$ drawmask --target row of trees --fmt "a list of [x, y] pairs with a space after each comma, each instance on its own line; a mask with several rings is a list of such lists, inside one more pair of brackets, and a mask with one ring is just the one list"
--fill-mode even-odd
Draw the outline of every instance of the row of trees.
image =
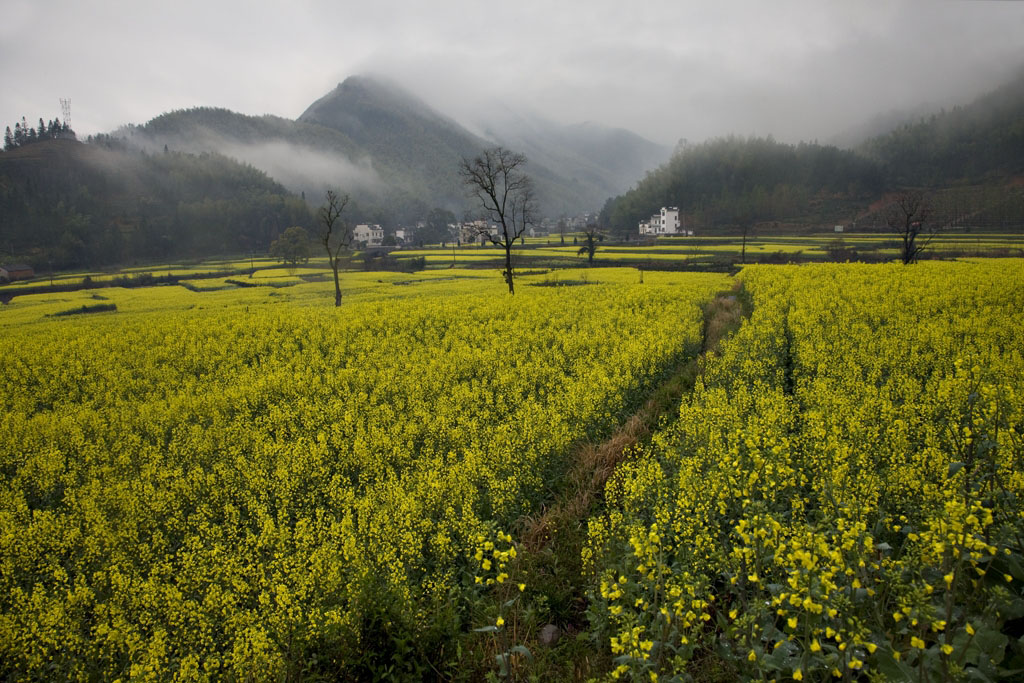
[[[478, 202], [488, 223], [494, 223], [499, 229], [495, 232], [482, 225], [476, 233], [504, 251], [504, 269], [502, 273], [510, 295], [515, 293], [512, 250], [517, 240], [521, 240], [536, 218], [535, 194], [532, 179], [525, 173], [526, 157], [499, 146], [485, 150], [474, 158], [463, 158], [459, 166], [459, 175], [468, 191]], [[342, 255], [351, 250], [353, 239], [352, 227], [340, 219], [349, 201], [349, 196], [327, 191], [326, 201], [317, 214], [318, 240], [325, 250], [333, 272], [335, 287], [335, 306], [340, 306], [342, 298], [339, 280], [339, 266]], [[274, 255], [293, 263], [302, 258], [309, 237], [298, 227], [286, 230], [271, 248]], [[578, 253], [587, 256], [591, 265], [598, 243], [604, 238], [595, 225], [584, 231], [585, 240]], [[451, 213], [436, 209], [428, 215], [427, 229], [446, 235]]]
[[40, 141], [62, 138], [74, 138], [74, 133], [66, 122], [62, 122], [56, 118], [46, 123], [41, 117], [36, 128], [29, 127], [24, 117], [20, 122], [16, 122], [13, 129], [7, 125], [4, 136], [4, 150], [8, 151]]

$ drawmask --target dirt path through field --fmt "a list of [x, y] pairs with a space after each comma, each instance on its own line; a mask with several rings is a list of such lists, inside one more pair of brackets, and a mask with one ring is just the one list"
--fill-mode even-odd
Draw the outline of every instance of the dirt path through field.
[[[681, 364], [651, 395], [642, 407], [601, 443], [584, 444], [574, 450], [573, 461], [558, 493], [534, 516], [521, 520], [521, 530], [517, 535], [520, 553], [510, 573], [513, 578], [497, 597], [502, 602], [515, 598], [519, 582], [528, 585], [518, 608], [512, 611], [507, 622], [508, 642], [525, 646], [531, 653], [532, 660], [519, 655], [509, 658], [510, 676], [526, 680], [530, 673], [557, 680], [585, 680], [611, 668], [601, 655], [595, 655], [592, 645], [582, 636], [587, 627], [586, 579], [583, 575], [581, 554], [587, 538], [587, 521], [603, 507], [605, 485], [619, 464], [635, 454], [665, 418], [671, 420], [678, 412], [681, 400], [694, 388], [704, 354], [716, 351], [721, 340], [735, 332], [749, 311], [739, 280], [731, 291], [722, 292], [705, 305], [701, 350], [698, 356]], [[485, 660], [493, 662], [498, 651], [486, 653]]]

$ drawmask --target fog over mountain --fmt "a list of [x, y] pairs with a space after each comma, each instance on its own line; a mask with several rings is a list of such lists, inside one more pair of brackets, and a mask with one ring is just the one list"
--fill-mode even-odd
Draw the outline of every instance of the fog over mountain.
[[498, 144], [527, 154], [542, 214], [553, 217], [597, 211], [609, 197], [623, 192], [644, 173], [666, 161], [671, 150], [627, 131], [589, 123], [566, 127], [529, 114], [513, 114], [494, 120], [477, 135], [392, 81], [353, 75], [311, 104], [296, 121], [274, 116], [255, 117], [217, 108], [196, 108], [165, 113], [140, 126], [125, 126], [114, 133], [134, 147], [153, 152], [168, 150], [192, 153], [215, 152], [252, 165], [296, 193], [305, 193], [315, 204], [329, 187], [349, 193], [365, 208], [380, 210], [380, 220], [418, 220], [435, 206], [461, 214], [472, 209], [458, 172], [460, 160], [473, 157], [485, 148]]
[[459, 0], [423, 4], [399, 0], [362, 3], [303, 0], [286, 4], [226, 2], [130, 3], [112, 0], [90, 2], [6, 0], [0, 30], [0, 58], [5, 67], [5, 83], [0, 92], [0, 119], [8, 122], [60, 115], [58, 98], [71, 98], [74, 126], [80, 135], [110, 131], [125, 123], [147, 121], [158, 113], [194, 106], [222, 107], [238, 112], [296, 118], [314, 101], [353, 73], [389, 77], [470, 129], [506, 110], [533, 111], [563, 127], [587, 121], [631, 131], [663, 145], [674, 146], [681, 137], [696, 141], [719, 135], [772, 135], [787, 141], [830, 138], [889, 110], [919, 112], [924, 102], [939, 107], [967, 101], [1005, 80], [1024, 59], [1024, 3], [899, 1], [883, 3], [822, 3], [805, 1], [705, 3], [647, 2], [635, 6], [615, 1], [487, 3]]

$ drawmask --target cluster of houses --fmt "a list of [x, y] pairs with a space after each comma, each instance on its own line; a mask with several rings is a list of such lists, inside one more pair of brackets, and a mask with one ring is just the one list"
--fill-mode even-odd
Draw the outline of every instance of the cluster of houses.
[[659, 213], [654, 214], [651, 218], [645, 221], [640, 221], [638, 227], [640, 236], [677, 235], [693, 236], [693, 230], [688, 230], [685, 225], [685, 220], [681, 225], [680, 218], [680, 212], [678, 207], [662, 207]]
[[[464, 244], [489, 244], [491, 236], [497, 237], [500, 232], [500, 225], [484, 220], [469, 220], [448, 224], [449, 241]], [[525, 237], [544, 237], [577, 231], [595, 223], [598, 215], [591, 213], [557, 220], [545, 219], [537, 225], [528, 226]], [[378, 224], [359, 224], [354, 227], [353, 232], [354, 243], [362, 247], [376, 247], [383, 246], [385, 238], [385, 230]], [[426, 223], [421, 221], [412, 227], [397, 227], [393, 233], [395, 241], [398, 245], [416, 242], [416, 233], [426, 227]]]

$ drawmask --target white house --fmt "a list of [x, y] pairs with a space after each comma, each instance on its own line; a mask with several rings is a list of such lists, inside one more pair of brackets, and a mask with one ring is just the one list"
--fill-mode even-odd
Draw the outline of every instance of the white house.
[[641, 235], [669, 235], [686, 234], [681, 230], [680, 223], [680, 215], [678, 207], [662, 207], [659, 214], [655, 214], [647, 221], [641, 221], [639, 224], [639, 231]]
[[359, 224], [355, 226], [353, 233], [354, 241], [358, 243], [362, 243], [366, 246], [381, 246], [383, 242], [383, 230], [380, 225], [372, 224]]

